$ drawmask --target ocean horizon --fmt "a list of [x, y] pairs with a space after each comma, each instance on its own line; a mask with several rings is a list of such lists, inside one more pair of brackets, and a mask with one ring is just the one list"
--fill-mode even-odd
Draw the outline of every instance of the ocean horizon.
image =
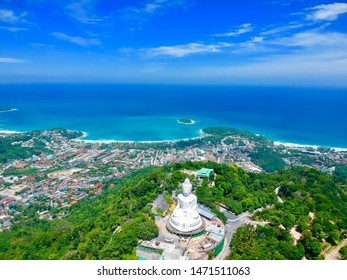
[[[0, 107], [18, 110], [0, 113], [0, 130], [25, 132], [59, 127], [87, 132], [86, 140], [151, 141], [158, 141], [187, 139], [201, 136], [201, 129], [211, 126], [228, 127], [247, 130], [253, 133], [262, 135], [274, 141], [297, 144], [347, 148], [347, 117], [345, 112], [347, 107], [347, 89], [272, 87], [224, 86], [153, 85], [73, 84], [15, 84], [11, 85], [0, 85]], [[196, 122], [191, 125], [180, 124], [177, 120], [184, 117], [189, 118]]]

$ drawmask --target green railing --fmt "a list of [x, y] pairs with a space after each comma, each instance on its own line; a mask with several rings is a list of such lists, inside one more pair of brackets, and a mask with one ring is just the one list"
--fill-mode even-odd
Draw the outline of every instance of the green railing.
[[214, 256], [217, 256], [222, 250], [224, 246], [224, 238], [221, 243], [217, 245], [213, 252]]
[[148, 251], [155, 253], [157, 253], [161, 255], [163, 252], [163, 250], [161, 249], [147, 247], [142, 245], [138, 245], [138, 249], [139, 248], [143, 250]]

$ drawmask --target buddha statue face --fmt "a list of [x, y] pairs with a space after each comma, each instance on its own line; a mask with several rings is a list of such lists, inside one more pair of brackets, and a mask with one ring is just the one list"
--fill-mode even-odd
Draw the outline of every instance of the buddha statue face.
[[192, 186], [188, 178], [187, 178], [182, 185], [182, 192], [184, 196], [188, 196], [190, 195], [192, 190]]

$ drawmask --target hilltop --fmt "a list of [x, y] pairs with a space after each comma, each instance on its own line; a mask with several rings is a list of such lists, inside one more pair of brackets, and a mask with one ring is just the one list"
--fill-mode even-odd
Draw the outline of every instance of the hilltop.
[[[199, 201], [207, 206], [221, 218], [225, 220], [224, 214], [219, 211], [219, 203], [225, 204], [231, 212], [240, 213], [261, 208], [266, 210], [254, 212], [253, 220], [259, 224], [257, 228], [246, 226], [238, 229], [231, 244], [230, 259], [300, 259], [304, 257], [311, 259], [319, 258], [324, 248], [338, 244], [347, 232], [346, 193], [346, 181], [308, 168], [294, 168], [274, 174], [248, 173], [233, 165], [225, 165], [208, 162], [186, 162], [178, 164], [141, 170], [128, 175], [121, 179], [112, 179], [104, 182], [104, 192], [96, 197], [86, 199], [65, 210], [65, 217], [51, 221], [41, 220], [34, 212], [29, 219], [15, 224], [11, 231], [0, 233], [0, 259], [135, 259], [134, 251], [139, 240], [150, 240], [158, 234], [158, 229], [155, 225], [151, 202], [161, 193], [168, 197], [187, 176], [186, 170], [197, 170], [203, 166], [214, 169], [215, 179], [203, 180], [202, 185], [190, 175]], [[301, 234], [301, 239], [295, 240], [290, 234], [293, 228]], [[279, 196], [283, 197], [284, 203], [278, 203], [275, 191], [280, 186]]]

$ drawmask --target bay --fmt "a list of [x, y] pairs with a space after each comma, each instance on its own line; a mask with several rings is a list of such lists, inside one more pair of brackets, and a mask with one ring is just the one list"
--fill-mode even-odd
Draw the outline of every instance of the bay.
[[[0, 85], [0, 106], [19, 109], [16, 111], [0, 113], [0, 130], [31, 131], [59, 127], [84, 131], [88, 133], [87, 140], [155, 141], [185, 139], [199, 136], [201, 129], [210, 126], [224, 126], [248, 130], [265, 136], [275, 141], [335, 147], [347, 147], [347, 89], [328, 88], [257, 87], [237, 86], [155, 85], [76, 84], [15, 84], [11, 85]], [[197, 122], [193, 125], [178, 124], [177, 119], [187, 117]]]

